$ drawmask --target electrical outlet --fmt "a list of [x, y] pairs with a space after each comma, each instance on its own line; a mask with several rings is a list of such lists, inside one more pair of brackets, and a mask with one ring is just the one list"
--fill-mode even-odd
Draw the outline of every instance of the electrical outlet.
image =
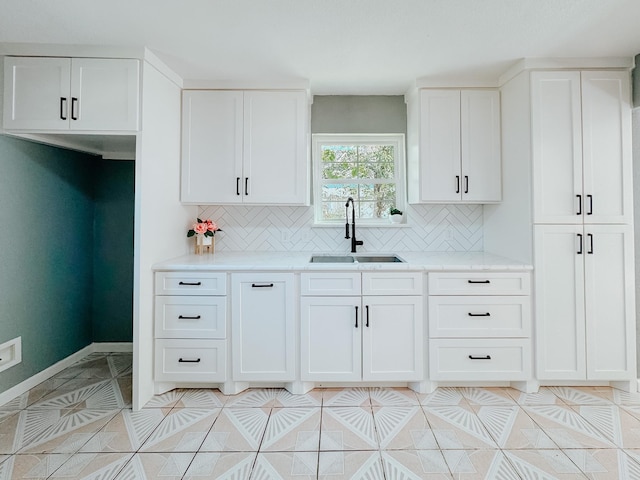
[[282, 243], [286, 243], [291, 242], [291, 232], [287, 229], [283, 229], [281, 232], [281, 241]]
[[11, 340], [0, 345], [0, 371], [5, 370], [21, 362], [21, 336]]

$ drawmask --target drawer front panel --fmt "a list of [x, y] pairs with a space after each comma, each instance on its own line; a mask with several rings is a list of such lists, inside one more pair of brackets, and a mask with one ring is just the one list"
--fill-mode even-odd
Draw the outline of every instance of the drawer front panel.
[[530, 337], [531, 325], [531, 314], [530, 297], [504, 296], [429, 296], [429, 316], [430, 334], [431, 338], [452, 337], [458, 338], [473, 337]]
[[157, 272], [155, 276], [155, 295], [226, 295], [226, 273], [204, 272]]
[[435, 339], [430, 341], [430, 378], [434, 380], [447, 381], [525, 380], [531, 378], [531, 356], [529, 339]]
[[364, 272], [362, 275], [362, 291], [363, 295], [423, 295], [423, 273], [419, 272]]
[[155, 341], [155, 381], [205, 382], [221, 382], [226, 380], [226, 340], [170, 340], [160, 339]]
[[430, 273], [428, 281], [429, 291], [429, 295], [530, 295], [530, 274], [522, 272], [504, 273], [491, 272], [487, 273], [471, 272], [467, 273]]
[[157, 296], [155, 300], [155, 338], [200, 338], [221, 339], [226, 338], [226, 296], [210, 297], [163, 296]]
[[348, 295], [361, 295], [361, 277], [360, 273], [341, 273], [320, 272], [316, 273], [301, 273], [301, 295], [314, 295], [318, 296], [327, 295], [337, 296]]

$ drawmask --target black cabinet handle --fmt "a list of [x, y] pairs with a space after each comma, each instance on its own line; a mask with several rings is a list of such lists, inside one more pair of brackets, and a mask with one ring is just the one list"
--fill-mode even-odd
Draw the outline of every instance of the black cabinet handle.
[[456, 193], [460, 193], [460, 176], [456, 176]]
[[253, 283], [252, 286], [252, 288], [269, 288], [274, 287], [274, 285], [273, 283], [267, 284], [257, 284]]
[[469, 355], [468, 358], [472, 360], [491, 360], [491, 356], [490, 355], [482, 356], [477, 356]]
[[577, 215], [582, 215], [582, 195], [578, 194], [576, 196], [578, 199], [578, 210], [576, 214]]
[[245, 192], [245, 196], [249, 194], [248, 191], [248, 177], [245, 177], [244, 188]]
[[67, 100], [68, 99], [64, 97], [60, 97], [60, 119], [65, 120], [67, 120], [67, 115], [66, 117], [67, 110], [66, 106]]
[[366, 322], [365, 326], [368, 327], [369, 327], [369, 305], [365, 306], [366, 312]]
[[593, 254], [593, 235], [591, 234], [587, 234], [587, 236], [589, 240], [589, 248], [587, 252], [587, 254]]
[[480, 313], [480, 314], [468, 312], [468, 316], [473, 317], [489, 317], [491, 316], [489, 312], [485, 313]]
[[355, 328], [358, 328], [358, 306], [355, 306]]
[[237, 177], [236, 182], [236, 192], [237, 196], [240, 196], [240, 177]]
[[579, 239], [579, 249], [577, 252], [578, 255], [581, 255], [583, 252], [583, 235], [581, 234], [577, 234], [577, 235]]
[[180, 315], [179, 314], [178, 319], [185, 319], [196, 320], [201, 319], [201, 315], [193, 316], [186, 316]]
[[468, 280], [468, 283], [471, 284], [489, 284], [491, 283], [490, 280]]
[[465, 175], [465, 189], [464, 193], [467, 194], [469, 193], [469, 177]]
[[179, 285], [186, 286], [199, 286], [203, 283], [199, 281], [197, 282], [185, 282], [181, 281], [180, 280]]
[[179, 358], [179, 363], [200, 363], [201, 359], [199, 358], [195, 359], [195, 360]]
[[591, 195], [587, 195], [587, 199], [589, 200], [589, 210], [587, 211], [587, 215], [592, 215], [593, 213], [593, 196]]
[[78, 98], [74, 97], [72, 97], [71, 108], [71, 119], [74, 120], [78, 120], [78, 118], [76, 112], [76, 108], [78, 104]]

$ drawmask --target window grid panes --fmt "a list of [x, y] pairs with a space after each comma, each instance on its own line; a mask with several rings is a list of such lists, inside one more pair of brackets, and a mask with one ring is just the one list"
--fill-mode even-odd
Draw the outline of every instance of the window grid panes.
[[397, 137], [388, 142], [373, 138], [344, 138], [343, 141], [316, 138], [314, 150], [317, 164], [316, 169], [316, 190], [315, 199], [320, 208], [316, 208], [316, 222], [337, 223], [345, 220], [345, 203], [348, 197], [354, 198], [356, 218], [365, 223], [387, 223], [390, 207], [403, 207], [404, 202], [400, 200], [400, 194], [404, 191], [398, 188], [402, 144]]

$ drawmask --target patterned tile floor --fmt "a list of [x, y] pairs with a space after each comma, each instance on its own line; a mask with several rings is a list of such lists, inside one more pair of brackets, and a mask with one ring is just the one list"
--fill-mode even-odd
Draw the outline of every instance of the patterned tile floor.
[[609, 388], [544, 388], [532, 395], [505, 388], [444, 388], [422, 396], [406, 389], [369, 388], [321, 389], [296, 397], [281, 389], [252, 389], [235, 396], [225, 396], [216, 390], [175, 390], [154, 398], [139, 413], [131, 410], [131, 354], [93, 354], [0, 408], [0, 479], [205, 479], [365, 479], [369, 480], [450, 479], [640, 479], [640, 396]]

